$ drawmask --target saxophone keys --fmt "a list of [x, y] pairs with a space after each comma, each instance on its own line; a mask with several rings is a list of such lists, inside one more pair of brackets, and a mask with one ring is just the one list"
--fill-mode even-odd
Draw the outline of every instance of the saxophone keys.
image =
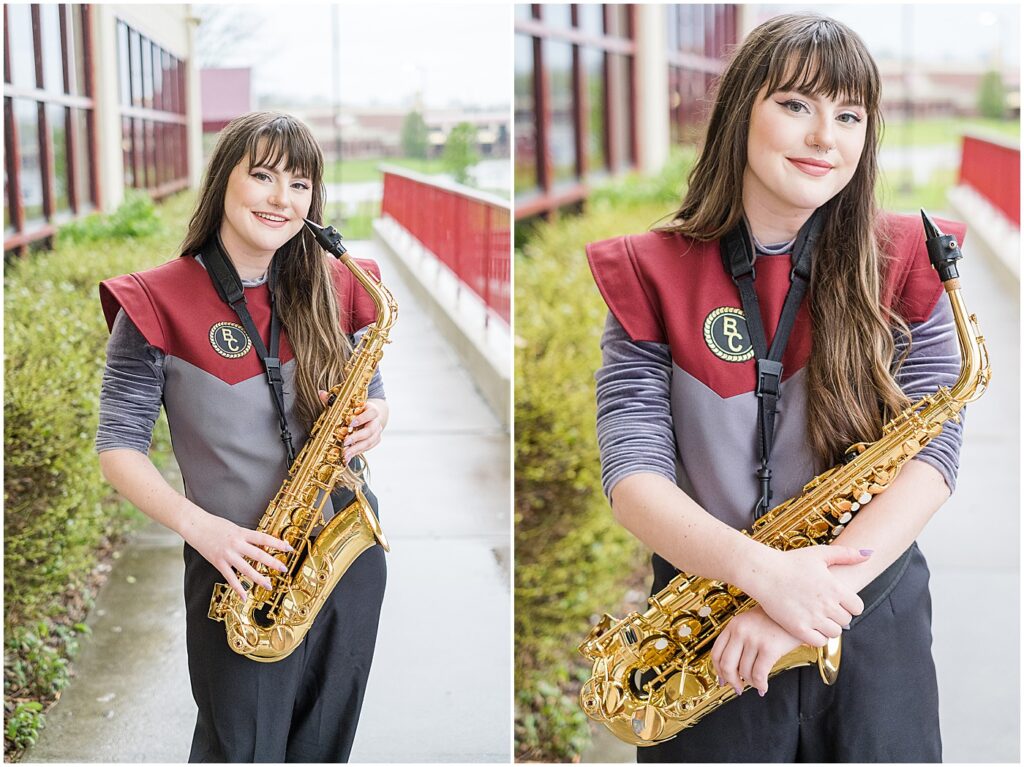
[[862, 506], [868, 503], [872, 500], [872, 494], [864, 490], [857, 499], [860, 505]]
[[839, 519], [840, 524], [845, 525], [849, 523], [853, 519], [853, 514], [848, 511], [842, 515]]
[[664, 717], [656, 707], [649, 705], [644, 705], [635, 711], [631, 720], [631, 726], [634, 734], [642, 740], [649, 741], [657, 739], [661, 734], [665, 721]]
[[603, 694], [601, 702], [601, 707], [604, 714], [608, 717], [615, 716], [623, 708], [624, 699], [623, 688], [617, 681], [603, 686]]
[[681, 642], [692, 642], [700, 633], [702, 623], [699, 617], [695, 614], [691, 612], [686, 612], [679, 616], [673, 622], [671, 630], [674, 637]]

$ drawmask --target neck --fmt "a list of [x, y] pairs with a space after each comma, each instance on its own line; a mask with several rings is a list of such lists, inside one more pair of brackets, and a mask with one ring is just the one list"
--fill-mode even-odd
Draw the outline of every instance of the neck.
[[766, 245], [786, 242], [795, 238], [803, 225], [810, 217], [814, 210], [791, 207], [762, 199], [758, 199], [759, 195], [750, 195], [745, 188], [743, 195], [743, 204], [744, 214], [751, 232], [758, 241]]
[[222, 226], [219, 235], [222, 250], [231, 262], [242, 280], [257, 280], [264, 276], [269, 268], [274, 252], [254, 252], [242, 246], [229, 228]]

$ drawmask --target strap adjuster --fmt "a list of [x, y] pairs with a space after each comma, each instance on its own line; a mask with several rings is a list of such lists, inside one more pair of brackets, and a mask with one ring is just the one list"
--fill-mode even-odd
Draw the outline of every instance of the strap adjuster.
[[769, 359], [757, 359], [757, 384], [755, 392], [757, 397], [769, 396], [780, 399], [780, 385], [783, 369], [782, 363]]
[[281, 370], [280, 359], [276, 357], [268, 357], [263, 358], [266, 369], [268, 380], [272, 385], [283, 383], [283, 378], [281, 374]]

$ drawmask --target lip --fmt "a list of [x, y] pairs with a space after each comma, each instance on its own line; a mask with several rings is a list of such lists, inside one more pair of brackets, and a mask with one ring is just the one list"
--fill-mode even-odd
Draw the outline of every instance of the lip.
[[827, 175], [834, 167], [830, 163], [812, 158], [790, 158], [785, 158], [798, 169], [808, 175], [816, 177], [821, 177]]
[[[265, 211], [252, 211], [253, 217], [260, 223], [268, 228], [277, 229], [284, 227], [288, 223], [289, 219], [278, 214]], [[285, 219], [281, 221], [272, 221], [262, 217], [258, 214], [277, 216]]]

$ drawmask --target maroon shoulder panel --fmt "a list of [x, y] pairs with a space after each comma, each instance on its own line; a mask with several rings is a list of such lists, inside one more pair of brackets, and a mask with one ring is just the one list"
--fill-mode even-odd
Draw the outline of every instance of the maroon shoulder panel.
[[[655, 232], [592, 243], [586, 251], [597, 286], [613, 314], [633, 340], [668, 344], [675, 364], [725, 399], [754, 389], [755, 366], [738, 291], [722, 264], [718, 242], [696, 242], [682, 236]], [[886, 214], [880, 219], [879, 232], [885, 255], [885, 275], [882, 298], [883, 305], [893, 305], [907, 322], [922, 322], [929, 316], [943, 289], [928, 259], [920, 217]], [[790, 282], [791, 259], [788, 255], [758, 257], [755, 285], [769, 345], [776, 330]], [[800, 370], [809, 359], [812, 337], [807, 300], [799, 309], [783, 359], [784, 380]], [[963, 239], [965, 227], [957, 222], [939, 221], [940, 229]]]
[[[749, 347], [737, 289], [723, 267], [717, 242], [695, 242], [678, 235], [649, 233], [596, 243], [587, 248], [593, 273], [610, 309], [633, 340], [668, 343], [675, 364], [724, 398], [752, 391], [755, 374], [755, 362], [742, 353], [733, 354], [712, 340], [717, 316], [739, 317], [738, 326], [731, 326], [736, 347], [731, 352]], [[786, 255], [759, 258], [755, 284], [765, 324], [765, 332], [769, 344], [774, 335], [789, 282], [790, 260]], [[809, 355], [811, 336], [806, 301], [797, 315], [783, 360], [785, 379], [802, 369]]]
[[[376, 307], [369, 294], [352, 273], [340, 260], [331, 258], [334, 267], [333, 276], [339, 302], [342, 328], [345, 332], [350, 334], [376, 321]], [[380, 269], [375, 261], [368, 259], [355, 259], [356, 264], [380, 281]]]
[[[105, 281], [100, 288], [104, 311], [109, 327], [122, 307], [149, 343], [165, 353], [182, 359], [232, 385], [263, 373], [263, 366], [241, 327], [238, 317], [219, 297], [205, 268], [192, 257], [180, 257], [153, 269]], [[269, 288], [265, 285], [244, 289], [247, 307], [257, 329], [265, 342], [269, 338], [270, 322]], [[285, 333], [282, 329], [279, 354], [283, 365], [294, 356]]]
[[[943, 291], [938, 274], [932, 267], [928, 256], [922, 222], [919, 215], [905, 215], [884, 213], [878, 231], [886, 257], [886, 278], [883, 284], [882, 304], [891, 307], [908, 323], [922, 322], [930, 315]], [[954, 234], [962, 246], [966, 232], [966, 224], [943, 219], [934, 219], [944, 234]]]

